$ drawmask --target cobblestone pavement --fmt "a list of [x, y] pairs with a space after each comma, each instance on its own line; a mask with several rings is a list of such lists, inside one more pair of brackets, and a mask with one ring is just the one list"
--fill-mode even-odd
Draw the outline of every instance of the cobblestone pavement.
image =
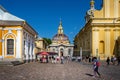
[[120, 80], [120, 66], [115, 66], [117, 65], [113, 66], [114, 65], [107, 66], [104, 64], [102, 64], [100, 68], [100, 72], [103, 76], [106, 79], [97, 78], [93, 78], [92, 76], [93, 74], [92, 65], [87, 63], [71, 62], [63, 64], [58, 64], [60, 63], [56, 64], [48, 63], [30, 62], [32, 63], [27, 63], [20, 65], [16, 66], [0, 65], [0, 80]]

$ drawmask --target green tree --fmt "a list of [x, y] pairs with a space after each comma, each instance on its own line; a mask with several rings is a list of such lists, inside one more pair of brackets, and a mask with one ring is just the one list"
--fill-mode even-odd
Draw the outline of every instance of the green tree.
[[52, 42], [51, 39], [47, 38], [43, 38], [45, 41], [45, 43], [46, 41], [49, 46]]

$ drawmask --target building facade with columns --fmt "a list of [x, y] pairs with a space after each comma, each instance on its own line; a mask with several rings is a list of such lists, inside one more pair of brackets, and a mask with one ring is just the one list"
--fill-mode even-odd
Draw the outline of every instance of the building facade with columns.
[[17, 60], [21, 61], [26, 60], [33, 60], [35, 58], [34, 54], [34, 50], [35, 46], [34, 43], [36, 35], [37, 37], [37, 32], [24, 20], [13, 15], [8, 12], [1, 6], [0, 7], [0, 60]]
[[102, 10], [96, 10], [94, 4], [95, 4], [94, 0], [91, 0], [90, 4], [90, 8], [86, 13], [85, 20], [86, 18], [86, 23], [85, 25], [75, 37], [74, 42], [75, 42], [74, 45], [76, 46], [74, 50], [74, 52], [80, 51], [80, 46], [82, 49], [83, 55], [88, 55], [100, 57], [100, 59], [107, 59], [105, 58], [110, 57], [114, 55], [116, 56], [120, 56], [120, 0], [103, 0], [103, 5], [101, 9]]
[[58, 53], [59, 58], [61, 56], [67, 56], [65, 57], [69, 56], [72, 57], [73, 53], [73, 49], [74, 45], [72, 43], [71, 45], [68, 37], [68, 36], [65, 35], [63, 31], [62, 23], [61, 20], [58, 28], [58, 33], [54, 35], [56, 36], [53, 36], [52, 40], [52, 44], [49, 45], [49, 50], [50, 52], [54, 52]]

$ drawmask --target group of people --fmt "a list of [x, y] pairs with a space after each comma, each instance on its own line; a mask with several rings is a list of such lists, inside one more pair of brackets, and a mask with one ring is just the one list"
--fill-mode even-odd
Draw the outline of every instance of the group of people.
[[63, 64], [64, 62], [64, 57], [63, 56], [59, 57], [59, 56], [54, 57], [56, 56], [52, 56], [51, 59], [52, 63], [59, 63]]
[[88, 63], [89, 61], [89, 63], [93, 62], [94, 57], [92, 56], [90, 56], [86, 55], [88, 56], [83, 56], [82, 60]]
[[117, 58], [112, 56], [111, 58], [107, 57], [106, 61], [108, 66], [109, 65], [110, 65], [111, 62], [113, 65], [116, 65], [116, 62], [118, 66], [120, 63], [120, 56], [118, 57]]

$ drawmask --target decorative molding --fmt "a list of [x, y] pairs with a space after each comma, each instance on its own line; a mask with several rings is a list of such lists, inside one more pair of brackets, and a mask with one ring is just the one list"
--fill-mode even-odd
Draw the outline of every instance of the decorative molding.
[[94, 29], [91, 31], [99, 31], [99, 29]]
[[120, 29], [113, 29], [113, 31], [120, 31]]
[[22, 28], [21, 28], [5, 28], [2, 30], [19, 30], [17, 29], [22, 30]]
[[93, 20], [113, 20], [117, 18], [115, 18], [93, 18]]
[[19, 31], [23, 31], [22, 30], [21, 28], [19, 28], [15, 30]]
[[111, 29], [104, 29], [104, 31], [111, 31]]
[[4, 30], [4, 27], [0, 27], [0, 30]]
[[10, 29], [9, 28], [8, 33], [12, 33], [12, 30]]

